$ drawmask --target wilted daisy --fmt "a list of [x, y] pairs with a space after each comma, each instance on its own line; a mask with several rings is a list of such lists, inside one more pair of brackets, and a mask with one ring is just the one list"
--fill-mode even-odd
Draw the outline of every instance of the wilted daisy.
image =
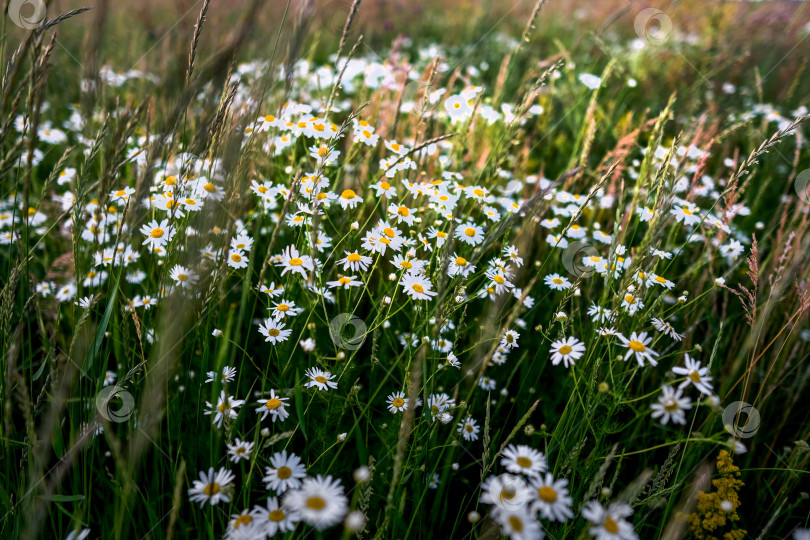
[[281, 452], [277, 452], [270, 457], [270, 466], [265, 468], [265, 475], [263, 479], [267, 486], [267, 490], [271, 490], [281, 493], [291, 488], [298, 488], [301, 484], [301, 479], [306, 476], [306, 467], [301, 463], [301, 459], [293, 453], [287, 454], [286, 450], [282, 450]]
[[575, 363], [574, 362], [582, 357], [586, 349], [585, 344], [572, 336], [569, 337], [553, 342], [550, 349], [551, 359], [553, 365], [557, 365], [562, 361], [566, 369]]
[[565, 479], [558, 479], [555, 481], [551, 473], [546, 473], [545, 476], [541, 475], [534, 478], [529, 481], [529, 488], [532, 495], [532, 512], [539, 512], [542, 517], [554, 521], [563, 521], [574, 516], [571, 509], [572, 501], [567, 486], [569, 481]]
[[348, 511], [348, 501], [339, 480], [334, 479], [330, 476], [323, 477], [319, 474], [316, 478], [305, 478], [302, 485], [299, 489], [290, 490], [284, 495], [283, 505], [301, 516], [301, 520], [319, 530], [323, 530], [342, 521]]
[[317, 368], [310, 368], [305, 371], [306, 377], [310, 379], [305, 385], [306, 388], [315, 387], [319, 390], [323, 391], [327, 391], [331, 388], [336, 390], [338, 386], [337, 383], [333, 381], [335, 375]]
[[286, 408], [289, 398], [283, 398], [276, 394], [275, 390], [271, 389], [269, 398], [258, 400], [259, 407], [255, 408], [256, 413], [261, 415], [260, 420], [264, 420], [267, 415], [270, 414], [273, 422], [280, 420], [282, 421], [289, 417], [289, 413]]
[[220, 375], [215, 372], [211, 371], [206, 373], [207, 378], [204, 382], [208, 383], [210, 382], [219, 381], [223, 383], [233, 381], [236, 375], [237, 371], [235, 367], [228, 366], [224, 366]]
[[191, 501], [201, 503], [201, 506], [208, 502], [211, 506], [217, 504], [221, 501], [225, 502], [229, 502], [232, 494], [232, 483], [234, 479], [233, 473], [222, 468], [215, 472], [212, 466], [207, 472], [199, 472], [199, 480], [193, 481], [193, 487], [188, 490], [189, 497]]
[[547, 467], [545, 456], [540, 452], [526, 445], [517, 445], [511, 444], [506, 447], [502, 453], [501, 465], [508, 471], [512, 473], [521, 473], [530, 476], [535, 476], [546, 471]]
[[628, 352], [623, 356], [623, 360], [627, 361], [634, 356], [640, 367], [643, 367], [645, 361], [656, 367], [657, 363], [656, 358], [659, 354], [647, 347], [652, 343], [652, 337], [648, 337], [647, 332], [636, 333], [632, 332], [630, 337], [628, 338], [620, 334], [618, 336], [622, 343], [621, 345], [628, 348]]
[[655, 329], [661, 332], [670, 337], [676, 341], [680, 341], [684, 338], [682, 335], [675, 331], [674, 327], [669, 323], [659, 318], [652, 318], [651, 322]]
[[226, 416], [231, 419], [235, 419], [238, 415], [237, 408], [244, 404], [244, 400], [239, 400], [235, 399], [231, 396], [228, 396], [224, 390], [222, 390], [215, 408], [210, 402], [206, 401], [206, 406], [209, 408], [203, 413], [206, 415], [214, 415], [212, 423], [221, 428], [223, 420]]
[[687, 397], [682, 396], [682, 391], [680, 388], [673, 390], [673, 388], [665, 385], [661, 387], [662, 392], [659, 397], [658, 402], [651, 405], [653, 418], [661, 418], [661, 423], [665, 425], [671, 420], [676, 424], [686, 424], [685, 411], [692, 408], [691, 400]]
[[712, 395], [713, 391], [711, 381], [713, 380], [708, 367], [701, 367], [701, 363], [695, 360], [687, 353], [685, 356], [685, 367], [676, 366], [672, 368], [673, 373], [687, 377], [679, 386], [679, 389], [683, 389], [691, 384], [701, 392], [706, 395]]

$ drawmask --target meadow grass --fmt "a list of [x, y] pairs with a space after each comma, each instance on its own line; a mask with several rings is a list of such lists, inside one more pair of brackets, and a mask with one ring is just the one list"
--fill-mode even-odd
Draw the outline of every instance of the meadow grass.
[[478, 2], [200, 2], [130, 6], [42, 3], [44, 20], [8, 1], [2, 22], [0, 108], [0, 324], [2, 420], [0, 424], [0, 538], [449, 538], [806, 538], [810, 535], [808, 418], [810, 161], [806, 144], [809, 12], [804, 3], [673, 2], [654, 7], [632, 3]]

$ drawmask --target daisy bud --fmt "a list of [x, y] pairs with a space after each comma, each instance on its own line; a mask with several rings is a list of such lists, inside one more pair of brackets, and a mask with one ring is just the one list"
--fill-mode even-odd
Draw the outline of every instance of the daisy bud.
[[730, 501], [726, 500], [723, 500], [720, 504], [720, 508], [725, 512], [731, 512], [733, 509], [733, 505]]
[[181, 385], [178, 387], [178, 391], [183, 392], [185, 390], [185, 386]]
[[349, 532], [353, 533], [357, 533], [361, 532], [364, 528], [366, 520], [366, 516], [360, 511], [351, 511], [347, 516], [344, 523], [345, 527]]
[[685, 303], [687, 300], [686, 296], [681, 296], [677, 298], [678, 303]]
[[479, 521], [481, 517], [479, 513], [475, 511], [471, 511], [470, 513], [469, 511], [467, 518], [470, 523], [475, 523]]
[[574, 296], [579, 297], [581, 296], [581, 290], [580, 288], [576, 288], [574, 292]]
[[599, 383], [598, 388], [599, 393], [607, 393], [610, 389], [609, 384], [604, 381]]
[[218, 329], [215, 328], [212, 332], [212, 336], [215, 337], [219, 337], [222, 335], [222, 331]]
[[388, 276], [389, 281], [396, 281], [397, 279], [397, 277], [395, 273], [390, 273]]
[[527, 424], [524, 428], [524, 432], [527, 436], [531, 436], [535, 433], [535, 429], [533, 425], [529, 424]]
[[635, 286], [631, 284], [627, 288], [628, 292], [634, 292], [636, 288]]
[[356, 221], [351, 224], [351, 229], [354, 230], [359, 230], [360, 224], [359, 226], [359, 222]]
[[756, 221], [755, 228], [759, 230], [765, 229], [764, 228], [765, 226], [763, 222], [759, 221], [757, 223]]
[[385, 296], [383, 300], [383, 304], [386, 305], [390, 305], [392, 301], [392, 298], [389, 296]]
[[458, 303], [464, 302], [463, 301], [463, 296], [456, 296], [455, 298], [455, 302]]
[[451, 466], [452, 470], [456, 471], [459, 470], [459, 464], [457, 463], [453, 463]]
[[508, 395], [508, 391], [505, 387], [500, 390], [500, 394], [505, 397]]
[[601, 491], [602, 496], [605, 497], [609, 497], [611, 493], [611, 489], [607, 487], [603, 487]]
[[347, 434], [346, 432], [339, 434], [337, 438], [339, 442], [345, 441]]
[[266, 427], [261, 430], [261, 435], [264, 437], [266, 437], [270, 435], [270, 431], [269, 428]]
[[344, 351], [339, 351], [337, 355], [337, 359], [340, 360], [344, 360], [346, 356]]
[[353, 476], [356, 483], [363, 483], [368, 481], [371, 476], [369, 468], [365, 466], [361, 466], [354, 471]]
[[390, 327], [391, 325], [390, 321], [387, 320], [383, 322], [383, 328], [386, 329]]

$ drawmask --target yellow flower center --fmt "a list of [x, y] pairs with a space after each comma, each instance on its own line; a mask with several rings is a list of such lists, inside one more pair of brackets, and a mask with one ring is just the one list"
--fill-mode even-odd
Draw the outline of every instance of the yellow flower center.
[[617, 524], [611, 517], [607, 517], [603, 525], [608, 532], [612, 534], [617, 534], [619, 529]]
[[408, 217], [410, 213], [407, 207], [401, 206], [400, 206], [398, 210], [398, 214], [401, 216], [406, 217]]
[[312, 496], [307, 499], [305, 504], [309, 508], [313, 510], [322, 510], [326, 505], [325, 501], [322, 497], [318, 496]]
[[240, 262], [242, 259], [242, 257], [238, 254], [235, 253], [231, 255], [231, 259], [235, 262]]
[[498, 275], [495, 275], [493, 278], [494, 281], [499, 284], [503, 284], [505, 281], [505, 280], [502, 276]]
[[216, 186], [212, 183], [209, 182], [204, 185], [203, 188], [206, 192], [213, 193], [216, 191]]
[[273, 337], [275, 337], [279, 335], [280, 333], [278, 329], [272, 328], [268, 330], [268, 334]]
[[691, 380], [695, 383], [700, 383], [701, 381], [701, 377], [698, 372], [697, 370], [693, 371], [689, 374], [690, 381]]
[[474, 237], [476, 233], [475, 229], [471, 227], [469, 227], [465, 229], [464, 233], [469, 237]]
[[485, 193], [484, 190], [480, 189], [481, 188], [477, 188], [473, 190], [473, 192], [476, 196], [483, 197]]
[[292, 474], [292, 472], [290, 468], [285, 466], [281, 466], [277, 471], [277, 476], [282, 480], [290, 478]]
[[639, 341], [635, 340], [633, 340], [628, 343], [628, 347], [634, 351], [637, 352], [645, 352], [646, 348], [644, 344]]
[[403, 406], [405, 402], [403, 398], [401, 398], [397, 397], [392, 400], [392, 404], [393, 406], [398, 408]]
[[572, 347], [568, 345], [563, 345], [563, 346], [559, 348], [558, 352], [562, 355], [566, 355], [572, 352]]
[[160, 238], [163, 236], [164, 232], [161, 228], [156, 228], [151, 231], [150, 236], [153, 238]]
[[220, 485], [217, 483], [211, 483], [207, 485], [206, 485], [204, 489], [204, 493], [209, 496], [215, 495], [215, 494], [219, 493], [220, 489]]
[[389, 227], [385, 227], [387, 228], [383, 229], [384, 234], [391, 238], [393, 238], [396, 236], [396, 232], [391, 228]]
[[509, 523], [511, 528], [516, 532], [521, 532], [523, 528], [523, 524], [519, 517], [513, 515], [509, 517]]
[[412, 285], [412, 289], [417, 292], [421, 294], [425, 293], [424, 292], [424, 288], [420, 284], [416, 283]]
[[347, 189], [342, 192], [341, 198], [348, 200], [354, 199], [356, 197], [356, 193], [352, 190], [351, 189]]
[[253, 521], [253, 519], [250, 515], [246, 514], [241, 514], [235, 521], [234, 528], [237, 529], [242, 525], [247, 525]]
[[516, 461], [519, 466], [526, 468], [528, 468], [532, 466], [532, 461], [528, 458], [523, 456], [519, 456]]
[[538, 489], [538, 497], [543, 501], [547, 503], [554, 503], [557, 499], [557, 495], [553, 488], [548, 486], [544, 486]]
[[358, 254], [354, 253], [347, 255], [347, 260], [351, 262], [357, 262], [361, 261], [361, 256]]
[[286, 517], [283, 511], [279, 509], [277, 509], [272, 511], [268, 514], [268, 518], [272, 521], [276, 522], [280, 522], [281, 521]]
[[327, 383], [327, 379], [324, 377], [319, 375], [315, 377], [315, 380], [319, 383], [323, 384]]
[[563, 280], [559, 278], [555, 278], [551, 281], [554, 283], [559, 285], [563, 283]]
[[177, 275], [178, 282], [179, 281], [184, 282], [188, 280], [188, 276], [185, 274], [181, 274], [183, 273]]
[[456, 265], [460, 266], [464, 266], [467, 264], [467, 260], [465, 258], [461, 257], [457, 257], [455, 260]]
[[282, 403], [279, 399], [273, 398], [272, 398], [268, 400], [267, 401], [265, 405], [268, 410], [275, 410], [281, 407]]
[[290, 258], [289, 264], [292, 266], [302, 266], [303, 262], [304, 261], [300, 258], [292, 258], [291, 260]]

